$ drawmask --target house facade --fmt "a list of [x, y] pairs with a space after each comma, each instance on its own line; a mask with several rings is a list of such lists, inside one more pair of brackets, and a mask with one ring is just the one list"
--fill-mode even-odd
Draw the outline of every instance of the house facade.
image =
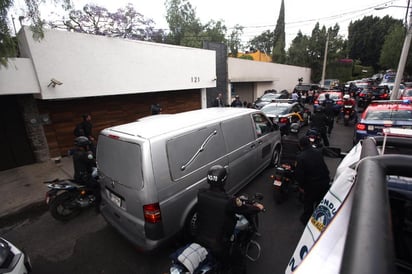
[[[171, 45], [136, 41], [55, 30], [46, 30], [44, 39], [38, 41], [33, 38], [33, 33], [25, 26], [19, 32], [18, 37], [20, 57], [9, 59], [8, 67], [0, 67], [0, 117], [3, 126], [0, 130], [0, 151], [4, 156], [0, 161], [0, 170], [64, 156], [73, 145], [73, 130], [76, 124], [80, 122], [82, 114], [88, 113], [92, 114], [93, 131], [96, 136], [100, 130], [113, 125], [130, 122], [142, 117], [150, 115], [150, 106], [156, 103], [161, 105], [164, 113], [173, 113], [209, 107], [219, 92], [223, 93], [226, 103], [230, 104], [233, 89], [242, 94], [245, 100], [253, 101], [267, 89], [291, 89], [299, 77], [310, 78], [310, 68], [288, 67], [289, 73], [285, 73], [284, 68], [277, 70], [272, 67], [281, 65], [269, 63], [249, 61], [239, 63], [235, 58], [227, 58], [227, 49], [223, 44], [205, 43], [204, 49], [191, 48]], [[290, 75], [287, 79], [277, 71]]]

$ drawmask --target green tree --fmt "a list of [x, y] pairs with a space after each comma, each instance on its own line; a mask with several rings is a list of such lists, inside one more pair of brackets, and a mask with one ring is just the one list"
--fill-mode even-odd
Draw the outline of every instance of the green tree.
[[310, 37], [306, 35], [303, 35], [301, 31], [299, 31], [296, 37], [293, 39], [291, 44], [287, 52], [286, 59], [286, 63], [292, 65], [298, 66], [309, 67], [310, 65], [309, 55], [308, 50], [309, 52], [309, 41]]
[[271, 55], [274, 43], [274, 35], [272, 31], [268, 30], [265, 30], [267, 31], [261, 33], [260, 35], [256, 36], [248, 42], [248, 46], [252, 51], [257, 50], [263, 52], [268, 55]]
[[272, 54], [272, 62], [281, 63], [281, 64], [285, 63], [286, 59], [285, 46], [285, 15], [284, 0], [282, 0], [278, 18], [275, 30], [274, 31], [274, 42]]
[[[16, 41], [17, 40], [13, 39], [12, 31], [9, 26], [11, 25], [8, 20], [9, 10], [14, 4], [14, 0], [0, 0], [0, 66], [7, 66], [7, 62], [8, 58], [16, 56], [17, 50], [17, 46]], [[41, 18], [39, 9], [40, 3], [43, 3], [45, 1], [37, 0], [25, 0], [26, 8], [24, 16], [25, 20], [31, 25], [31, 30], [33, 31], [33, 35], [35, 39], [40, 39], [44, 37], [43, 28], [44, 22]], [[60, 3], [64, 9], [68, 10], [71, 6], [71, 0], [52, 0], [56, 3]]]
[[196, 16], [195, 10], [187, 0], [167, 0], [165, 4], [167, 12], [166, 19], [169, 25], [169, 32], [166, 39], [166, 43], [172, 44], [193, 47], [201, 48], [204, 41], [221, 42], [225, 41], [226, 28], [221, 20], [216, 22], [212, 20], [205, 25], [202, 25], [200, 21]]
[[229, 51], [229, 55], [233, 57], [237, 57], [240, 49], [241, 50], [242, 49], [241, 36], [243, 33], [243, 27], [237, 24], [233, 29], [229, 36], [227, 43]]
[[385, 38], [394, 25], [402, 25], [402, 21], [391, 18], [393, 17], [386, 16], [382, 18], [370, 16], [365, 16], [364, 18], [350, 23], [348, 29], [348, 49], [349, 57], [353, 59], [357, 59], [361, 61], [362, 65], [372, 66], [376, 72], [380, 69], [379, 62], [381, 50], [385, 40]]

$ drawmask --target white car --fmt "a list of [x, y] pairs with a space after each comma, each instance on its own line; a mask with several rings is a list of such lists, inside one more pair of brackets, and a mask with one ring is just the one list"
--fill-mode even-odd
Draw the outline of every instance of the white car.
[[408, 255], [412, 248], [409, 241], [412, 213], [411, 203], [412, 177], [412, 129], [387, 128], [383, 132], [384, 136], [376, 136], [363, 140], [353, 147], [340, 164], [336, 171], [334, 179], [329, 191], [314, 211], [286, 268], [284, 273], [302, 273], [307, 274], [319, 272], [331, 274], [344, 273], [396, 273], [410, 270], [412, 258]]
[[11, 243], [3, 238], [0, 237], [0, 273], [9, 274], [26, 274], [31, 272], [32, 268], [30, 260], [28, 256]]

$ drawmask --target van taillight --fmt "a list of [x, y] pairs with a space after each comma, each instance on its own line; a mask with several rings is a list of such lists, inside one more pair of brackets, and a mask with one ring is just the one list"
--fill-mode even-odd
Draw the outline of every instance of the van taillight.
[[364, 124], [357, 124], [356, 127], [357, 130], [365, 130], [366, 129], [366, 125]]
[[161, 221], [161, 216], [160, 207], [158, 203], [154, 203], [156, 204], [152, 204], [144, 205], [143, 208], [145, 221], [149, 223], [157, 223]]
[[116, 140], [120, 138], [120, 137], [115, 135], [109, 134], [108, 137], [113, 139], [117, 139]]

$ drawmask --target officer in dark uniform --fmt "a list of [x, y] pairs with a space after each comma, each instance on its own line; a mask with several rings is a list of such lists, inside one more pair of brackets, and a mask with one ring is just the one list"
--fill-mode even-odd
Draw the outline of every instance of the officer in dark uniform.
[[210, 186], [208, 189], [202, 189], [198, 191], [197, 212], [197, 242], [202, 245], [208, 248], [215, 257], [222, 262], [233, 262], [233, 258], [230, 253], [230, 238], [232, 237], [237, 220], [235, 213], [247, 215], [258, 212], [264, 208], [261, 204], [257, 203], [253, 205], [245, 204], [237, 197], [228, 196], [224, 188], [227, 177], [227, 172], [225, 168], [219, 165], [215, 165], [210, 168], [207, 175], [207, 181]]
[[329, 146], [329, 143], [327, 135], [328, 124], [329, 122], [328, 118], [324, 112], [324, 110], [323, 106], [318, 106], [314, 109], [314, 113], [311, 117], [311, 122], [310, 127], [312, 128], [316, 128], [319, 132], [322, 138], [324, 146]]
[[302, 151], [297, 157], [297, 163], [295, 171], [295, 178], [299, 185], [300, 189], [304, 194], [304, 209], [300, 219], [303, 224], [306, 224], [313, 212], [315, 206], [317, 206], [329, 189], [330, 180], [328, 168], [324, 160], [322, 150], [312, 147], [308, 138], [305, 136], [299, 139], [299, 145]]
[[98, 182], [94, 179], [92, 175], [93, 169], [96, 165], [95, 160], [93, 154], [90, 150], [91, 141], [85, 136], [82, 136], [75, 138], [75, 148], [72, 153], [73, 160], [74, 174], [74, 178], [75, 182], [86, 186], [91, 189], [96, 199], [95, 201], [96, 211], [99, 211], [99, 207], [101, 199], [100, 186]]
[[333, 105], [334, 107], [334, 100], [330, 98], [330, 94], [328, 93], [325, 94], [325, 99], [322, 105], [323, 105], [325, 114], [327, 117], [327, 122], [328, 120], [327, 127], [327, 131], [328, 135], [330, 135], [332, 131], [334, 124], [334, 119], [335, 115]]

